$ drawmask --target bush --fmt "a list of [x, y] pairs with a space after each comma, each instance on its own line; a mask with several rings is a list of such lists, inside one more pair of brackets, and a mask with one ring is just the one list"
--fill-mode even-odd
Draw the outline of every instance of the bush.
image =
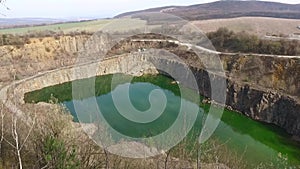
[[51, 49], [49, 47], [45, 47], [45, 51], [49, 53], [50, 51], [51, 53]]
[[25, 38], [21, 36], [17, 36], [9, 34], [3, 34], [0, 38], [1, 38], [0, 41], [1, 45], [7, 45], [22, 46], [25, 44], [27, 39], [25, 39]]
[[68, 150], [64, 142], [64, 141], [58, 139], [51, 135], [48, 135], [45, 140], [45, 144], [42, 151], [43, 151], [43, 158], [42, 160], [50, 167], [58, 169], [74, 169], [78, 168], [80, 164], [78, 160], [76, 158], [76, 150], [73, 146], [71, 150]]

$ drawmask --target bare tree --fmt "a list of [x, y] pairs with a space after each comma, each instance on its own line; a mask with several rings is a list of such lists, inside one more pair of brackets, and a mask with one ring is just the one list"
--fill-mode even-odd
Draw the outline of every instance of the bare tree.
[[108, 153], [106, 149], [103, 149], [105, 156], [105, 168], [107, 169], [111, 168], [109, 166], [109, 157]]
[[[25, 145], [35, 125], [35, 117], [31, 126], [29, 126], [30, 128], [27, 134], [23, 140], [23, 142], [18, 132], [19, 129], [17, 123], [18, 125], [18, 119], [16, 116], [12, 116], [11, 119], [12, 124], [11, 129], [11, 134], [14, 142], [12, 142], [8, 140], [3, 136], [3, 138], [1, 135], [1, 139], [2, 139], [7, 143], [14, 149], [15, 149], [17, 158], [18, 159], [19, 167], [21, 169], [23, 168], [22, 159], [22, 157], [21, 152]], [[1, 119], [4, 118], [4, 115], [1, 115]]]
[[12, 118], [12, 135], [15, 141], [15, 145], [14, 147], [16, 150], [19, 163], [19, 168], [21, 169], [23, 168], [21, 154], [21, 149], [19, 145], [19, 136], [17, 130], [17, 119], [13, 117]]
[[2, 153], [2, 144], [4, 140], [4, 119], [5, 115], [4, 110], [4, 104], [1, 104], [0, 117], [1, 115], [1, 131], [0, 146], [0, 150]]
[[168, 160], [171, 152], [171, 150], [170, 150], [166, 152], [166, 157], [164, 163], [164, 169], [167, 169]]

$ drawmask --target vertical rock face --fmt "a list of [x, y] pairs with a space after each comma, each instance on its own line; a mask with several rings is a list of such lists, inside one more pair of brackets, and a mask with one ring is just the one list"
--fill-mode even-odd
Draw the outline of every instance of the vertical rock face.
[[284, 129], [289, 133], [295, 135], [300, 136], [300, 105], [297, 101], [290, 97], [279, 94], [275, 92], [267, 91], [263, 91], [254, 89], [248, 85], [239, 85], [230, 81], [228, 84], [227, 100], [226, 104], [234, 110], [238, 111], [253, 119], [264, 122], [274, 124]]
[[278, 91], [293, 96], [300, 97], [300, 59], [294, 58], [275, 57], [260, 55], [256, 56], [251, 54], [247, 56], [240, 55], [232, 56], [223, 54], [220, 57], [223, 63], [224, 68], [228, 76], [237, 81], [241, 83], [247, 83], [254, 86], [266, 89], [270, 89]]
[[221, 58], [228, 77], [227, 98], [227, 105], [233, 109], [238, 111], [253, 119], [264, 122], [274, 124], [284, 129], [289, 133], [295, 135], [300, 136], [300, 103], [299, 99], [300, 93], [300, 59], [264, 56], [230, 56], [222, 55]]
[[[233, 81], [226, 77], [227, 83], [226, 100], [226, 104], [227, 108], [237, 111], [255, 120], [267, 123], [273, 124], [282, 128], [288, 133], [296, 136], [300, 136], [300, 104], [297, 97], [293, 97], [279, 93], [273, 90], [267, 89], [258, 88], [258, 86], [254, 86], [236, 81]], [[202, 95], [206, 97], [211, 98], [211, 81], [218, 81], [225, 77], [216, 76], [212, 76], [205, 70], [196, 68], [192, 68], [194, 74], [197, 79], [199, 91]]]
[[79, 62], [85, 62], [95, 60], [103, 55], [107, 52], [101, 48], [104, 46], [106, 47], [111, 45], [108, 35], [101, 35], [90, 36], [92, 35], [84, 35], [64, 36], [56, 37], [36, 38], [32, 38], [23, 46], [18, 46], [20, 47], [10, 45], [6, 46], [0, 46], [0, 83], [11, 81], [17, 76], [17, 79], [20, 79], [34, 75], [42, 71], [51, 70], [67, 66], [74, 65], [78, 58], [80, 58]]
[[13, 80], [15, 74], [18, 78], [27, 77], [33, 75], [40, 71], [55, 69], [64, 66], [72, 65], [74, 62], [79, 51], [80, 50], [84, 49], [84, 45], [89, 36], [83, 35], [78, 36], [62, 36], [58, 38], [51, 37], [45, 38], [33, 38], [28, 41], [28, 43], [21, 47], [11, 46], [0, 46], [0, 61], [1, 65], [0, 70], [0, 82], [4, 82]]

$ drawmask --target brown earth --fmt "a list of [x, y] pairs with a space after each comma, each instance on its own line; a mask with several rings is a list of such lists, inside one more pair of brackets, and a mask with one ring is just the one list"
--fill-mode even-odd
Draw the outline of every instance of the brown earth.
[[196, 21], [192, 21], [191, 24], [195, 25], [201, 30], [206, 33], [215, 31], [222, 27], [225, 27], [235, 32], [240, 32], [244, 31], [248, 33], [253, 34], [260, 36], [271, 35], [287, 35], [296, 34], [294, 33], [300, 34], [300, 29], [296, 27], [300, 25], [300, 20], [298, 19], [282, 19], [278, 18], [256, 17], [241, 17], [239, 18], [222, 19], [200, 20]]

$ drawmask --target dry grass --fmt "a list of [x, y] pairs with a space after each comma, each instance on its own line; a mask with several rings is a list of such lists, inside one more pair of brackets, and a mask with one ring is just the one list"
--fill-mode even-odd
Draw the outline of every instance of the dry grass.
[[199, 28], [204, 32], [209, 32], [216, 31], [218, 28], [223, 27], [227, 27], [227, 28], [236, 32], [246, 31], [246, 32], [260, 36], [264, 36], [268, 33], [278, 35], [283, 34], [287, 35], [295, 33], [300, 33], [300, 29], [297, 28], [297, 26], [300, 26], [300, 20], [294, 19], [281, 19], [277, 18], [255, 17], [239, 17], [241, 18], [221, 19], [204, 20], [198, 21], [192, 21], [192, 24], [196, 25]]

